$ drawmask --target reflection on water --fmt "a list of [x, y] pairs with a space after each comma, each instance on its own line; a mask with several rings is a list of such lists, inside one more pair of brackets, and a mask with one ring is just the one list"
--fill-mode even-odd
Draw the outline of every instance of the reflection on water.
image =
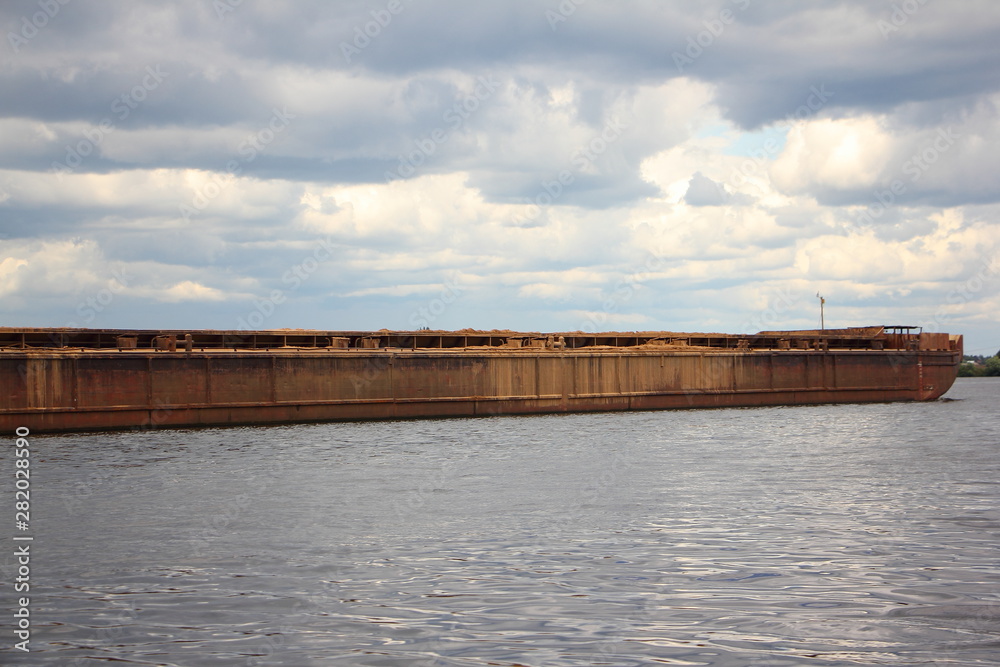
[[946, 401], [924, 404], [889, 404], [335, 424], [34, 437], [32, 651], [17, 664], [270, 665], [715, 665], [1000, 664], [1000, 608], [997, 570], [1000, 486], [1000, 383], [992, 379], [959, 380]]

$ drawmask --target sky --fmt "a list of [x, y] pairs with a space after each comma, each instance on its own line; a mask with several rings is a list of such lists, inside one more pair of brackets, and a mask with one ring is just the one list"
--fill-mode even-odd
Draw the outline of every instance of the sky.
[[1000, 2], [958, 0], [626, 2], [557, 0], [475, 3], [446, 0], [142, 2], [37, 0], [0, 3], [0, 326], [193, 329], [510, 329], [530, 331], [692, 331], [736, 333], [819, 327], [821, 295], [826, 326], [911, 325], [965, 335], [966, 353], [992, 355], [1000, 344]]

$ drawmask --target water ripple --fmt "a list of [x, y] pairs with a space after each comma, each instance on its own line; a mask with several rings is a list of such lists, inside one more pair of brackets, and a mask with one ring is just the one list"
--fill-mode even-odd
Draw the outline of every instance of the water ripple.
[[988, 418], [1000, 409], [1000, 382], [979, 379], [956, 383], [953, 400], [919, 405], [891, 404], [313, 425], [38, 437], [37, 535], [32, 584], [32, 650], [22, 664], [83, 665], [113, 661], [139, 665], [575, 666], [580, 665], [1000, 665], [1000, 577], [996, 569], [1000, 531], [1000, 425]]

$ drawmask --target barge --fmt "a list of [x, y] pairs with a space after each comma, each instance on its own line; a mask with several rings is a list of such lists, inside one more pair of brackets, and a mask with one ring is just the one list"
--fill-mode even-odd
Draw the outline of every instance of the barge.
[[0, 430], [10, 432], [21, 426], [38, 432], [516, 414], [934, 400], [944, 394], [953, 384], [963, 353], [962, 336], [896, 325], [827, 330], [769, 331], [748, 335], [668, 332], [542, 333], [503, 331], [332, 331], [298, 330], [243, 331], [111, 330], [50, 328], [0, 328]]

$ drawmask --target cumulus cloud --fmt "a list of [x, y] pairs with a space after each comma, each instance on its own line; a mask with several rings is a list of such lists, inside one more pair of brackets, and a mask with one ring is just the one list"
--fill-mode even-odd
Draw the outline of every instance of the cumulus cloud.
[[695, 172], [690, 181], [684, 197], [684, 202], [692, 206], [717, 206], [726, 203], [730, 196], [726, 191], [724, 185], [713, 180], [703, 175], [699, 172]]
[[[487, 6], [447, 0], [411, 4], [379, 25], [365, 3], [304, 2], [291, 6], [248, 0], [237, 5], [142, 2], [68, 3], [30, 40], [19, 34], [38, 3], [21, 0], [0, 5], [7, 50], [0, 82], [0, 314], [6, 322], [39, 325], [236, 327], [254, 311], [270, 326], [367, 328], [424, 326], [547, 329], [639, 328], [743, 330], [814, 325], [814, 294], [821, 289], [838, 325], [907, 321], [951, 325], [985, 342], [995, 329], [998, 190], [996, 145], [1000, 138], [1000, 11], [982, 2], [918, 3], [913, 11], [863, 2], [757, 3], [716, 0], [691, 7], [641, 0], [548, 6], [522, 0]], [[260, 306], [278, 294], [278, 307]]]
[[996, 202], [1000, 192], [985, 174], [1000, 167], [1000, 159], [985, 147], [1000, 139], [1000, 118], [997, 95], [983, 97], [975, 107], [960, 114], [944, 114], [936, 125], [918, 126], [904, 123], [896, 116], [869, 116], [845, 119], [818, 119], [799, 122], [790, 131], [785, 149], [772, 165], [770, 174], [773, 182], [781, 191], [790, 194], [810, 193], [822, 202], [835, 205], [849, 204], [890, 205], [897, 204], [929, 204], [948, 207], [965, 203]]
[[159, 300], [170, 302], [189, 301], [219, 301], [226, 300], [227, 296], [223, 291], [203, 285], [193, 281], [187, 280], [160, 291], [156, 295]]

